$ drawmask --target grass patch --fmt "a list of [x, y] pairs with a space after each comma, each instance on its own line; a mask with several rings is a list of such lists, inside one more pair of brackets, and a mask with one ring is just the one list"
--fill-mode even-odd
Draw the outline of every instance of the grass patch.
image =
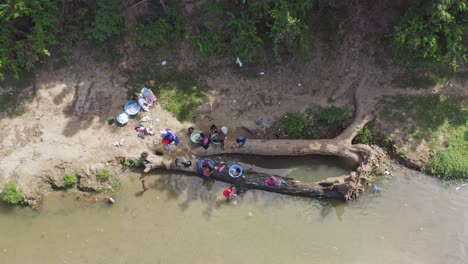
[[340, 108], [333, 106], [329, 106], [327, 107], [323, 107], [319, 109], [317, 114], [318, 118], [319, 121], [323, 122], [328, 125], [334, 125], [342, 123], [346, 118], [346, 117], [348, 110], [346, 109]]
[[312, 118], [308, 118], [306, 115], [299, 113], [287, 113], [280, 121], [283, 132], [288, 136], [294, 138], [299, 138], [306, 135], [312, 136], [314, 133], [314, 121]]
[[391, 100], [387, 100], [385, 106], [381, 111], [382, 118], [392, 126], [400, 129], [406, 148], [415, 146], [424, 140], [430, 148], [431, 153], [431, 157], [424, 169], [427, 172], [435, 175], [439, 175], [446, 180], [460, 179], [468, 177], [468, 106], [451, 99], [438, 95], [433, 96], [407, 97], [398, 97]]
[[134, 92], [139, 91], [145, 86], [153, 90], [157, 98], [157, 102], [166, 110], [174, 114], [179, 121], [185, 121], [192, 118], [194, 109], [206, 101], [207, 97], [208, 88], [206, 84], [198, 80], [192, 72], [188, 71], [178, 71], [173, 65], [161, 66], [161, 61], [172, 54], [167, 54], [160, 58], [160, 53], [155, 56], [154, 50], [149, 49], [144, 51], [148, 56], [143, 57], [139, 68], [128, 72], [129, 78], [128, 84], [133, 88], [129, 92], [129, 96]]
[[374, 131], [373, 130], [370, 125], [366, 124], [361, 130], [358, 134], [353, 140], [353, 143], [366, 144], [370, 145], [371, 144], [375, 144], [375, 140], [374, 140], [376, 136]]
[[123, 166], [130, 168], [142, 168], [143, 166], [144, 165], [142, 161], [138, 159], [133, 160], [129, 159], [125, 159], [124, 163], [123, 161]]
[[19, 187], [16, 182], [9, 182], [4, 185], [1, 193], [0, 194], [0, 198], [3, 202], [14, 205], [21, 203], [24, 200]]
[[64, 186], [68, 188], [70, 188], [74, 186], [78, 183], [78, 178], [76, 174], [70, 173], [72, 174], [65, 174], [63, 177]]
[[112, 175], [110, 171], [106, 169], [102, 169], [98, 171], [97, 176], [101, 181], [108, 181]]

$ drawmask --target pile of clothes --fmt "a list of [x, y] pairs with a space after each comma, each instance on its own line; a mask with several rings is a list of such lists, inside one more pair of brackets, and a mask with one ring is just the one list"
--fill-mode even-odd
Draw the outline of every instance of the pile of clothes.
[[172, 132], [169, 128], [164, 129], [166, 130], [160, 131], [162, 139], [162, 142], [166, 151], [169, 151], [170, 149], [170, 145], [172, 144], [177, 145], [179, 144], [179, 140], [177, 136], [174, 134]]

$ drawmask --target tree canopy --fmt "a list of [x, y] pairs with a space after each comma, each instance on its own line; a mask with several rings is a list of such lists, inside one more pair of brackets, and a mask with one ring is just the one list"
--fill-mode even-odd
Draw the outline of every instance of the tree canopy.
[[396, 49], [397, 58], [401, 62], [407, 65], [412, 65], [422, 63], [442, 64], [449, 65], [456, 69], [462, 61], [467, 61], [467, 49], [463, 46], [462, 37], [464, 31], [468, 29], [468, 0], [418, 0], [418, 2], [405, 13], [400, 22], [395, 28], [394, 41]]

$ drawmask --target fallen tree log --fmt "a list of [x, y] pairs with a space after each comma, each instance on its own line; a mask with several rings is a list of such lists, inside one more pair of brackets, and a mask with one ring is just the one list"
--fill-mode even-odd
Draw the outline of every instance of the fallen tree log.
[[365, 155], [370, 150], [369, 146], [361, 144], [355, 144], [351, 145], [345, 144], [338, 144], [336, 140], [331, 139], [311, 140], [295, 140], [277, 139], [273, 140], [253, 139], [248, 139], [247, 143], [242, 147], [238, 147], [235, 143], [226, 144], [224, 151], [218, 147], [211, 147], [205, 150], [204, 148], [198, 147], [192, 150], [192, 153], [197, 156], [208, 156], [224, 154], [241, 154], [262, 155], [275, 156], [284, 155], [293, 156], [314, 154], [321, 155], [328, 155], [344, 157], [353, 161], [358, 164], [362, 162]]
[[[293, 179], [269, 174], [255, 172], [251, 170], [246, 170], [240, 178], [234, 178], [229, 176], [228, 169], [230, 164], [227, 164], [225, 171], [213, 173], [210, 178], [232, 184], [241, 190], [256, 189], [283, 194], [306, 197], [319, 198], [326, 198], [344, 200], [354, 200], [362, 190], [362, 187], [368, 182], [366, 178], [362, 178], [359, 173], [353, 173], [338, 177], [329, 178], [319, 182], [307, 184], [297, 181]], [[198, 159], [191, 159], [192, 166], [187, 168], [176, 164], [175, 160], [164, 156], [151, 154], [147, 152], [143, 152], [141, 157], [145, 165], [145, 172], [158, 168], [174, 171], [181, 171], [191, 173], [202, 178], [207, 178], [198, 171], [197, 165]], [[273, 176], [282, 180], [283, 184], [276, 186], [267, 186], [266, 181]]]

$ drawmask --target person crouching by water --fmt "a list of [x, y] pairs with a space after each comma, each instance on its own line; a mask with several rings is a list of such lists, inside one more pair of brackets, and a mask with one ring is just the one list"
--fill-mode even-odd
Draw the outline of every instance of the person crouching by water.
[[234, 185], [231, 185], [231, 186], [227, 188], [223, 191], [223, 195], [226, 199], [226, 201], [230, 201], [232, 199], [237, 196], [236, 193], [236, 189]]
[[142, 182], [142, 184], [143, 192], [147, 191], [149, 189], [149, 185], [147, 184], [145, 180], [140, 181]]
[[238, 142], [238, 146], [239, 148], [244, 146], [247, 140], [247, 138], [243, 136], [239, 136], [236, 139], [237, 144]]
[[201, 132], [199, 142], [201, 146], [205, 149], [208, 149], [209, 145], [209, 138], [204, 135], [206, 134], [202, 133]]

